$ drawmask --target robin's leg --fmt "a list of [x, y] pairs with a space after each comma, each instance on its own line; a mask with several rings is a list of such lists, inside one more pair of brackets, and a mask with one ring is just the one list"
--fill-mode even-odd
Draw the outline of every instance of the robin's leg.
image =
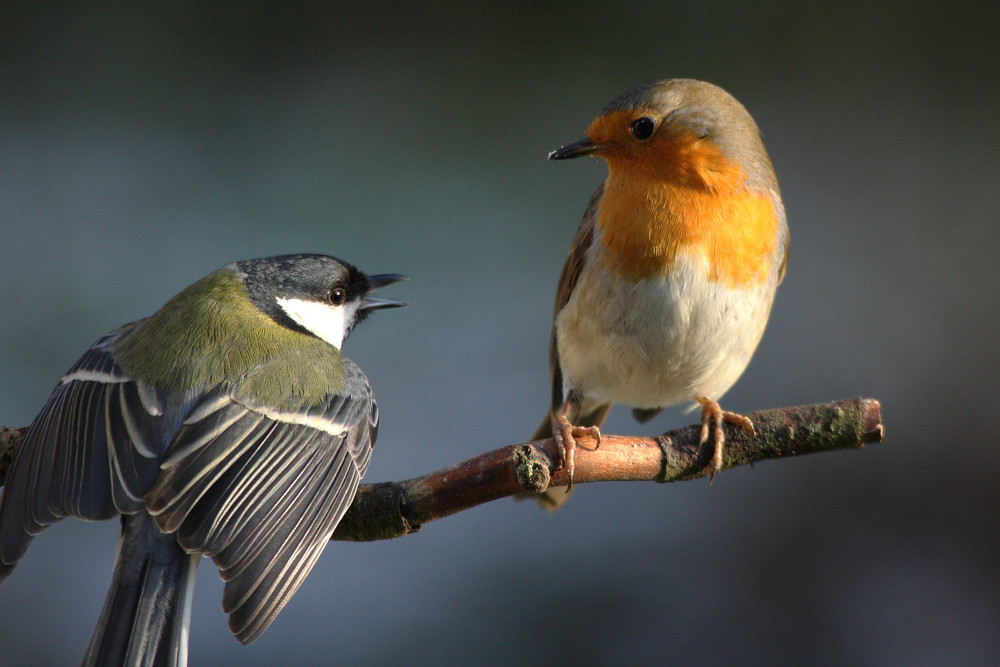
[[703, 446], [708, 440], [710, 424], [714, 423], [715, 427], [714, 440], [714, 454], [709, 467], [711, 471], [710, 476], [710, 484], [714, 479], [715, 475], [721, 468], [723, 460], [723, 453], [725, 437], [723, 426], [723, 422], [727, 422], [748, 430], [751, 435], [755, 434], [752, 421], [745, 416], [723, 410], [717, 401], [703, 397], [695, 398], [702, 405], [701, 420], [701, 429], [699, 445]]
[[566, 415], [573, 395], [569, 392], [553, 425], [553, 436], [558, 446], [561, 460], [557, 468], [562, 467], [568, 472], [569, 481], [566, 487], [567, 494], [572, 487], [575, 468], [575, 458], [576, 438], [587, 436], [594, 438], [596, 442], [595, 449], [600, 446], [601, 436], [599, 428], [595, 426], [582, 427], [571, 424]]

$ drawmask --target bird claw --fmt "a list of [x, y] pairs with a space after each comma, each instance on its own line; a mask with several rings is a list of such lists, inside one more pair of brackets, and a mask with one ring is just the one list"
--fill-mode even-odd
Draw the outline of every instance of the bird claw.
[[586, 436], [597, 440], [594, 449], [600, 448], [601, 440], [601, 433], [597, 426], [582, 427], [572, 425], [564, 414], [560, 414], [553, 427], [553, 436], [557, 443], [560, 459], [555, 469], [562, 468], [566, 470], [569, 480], [566, 486], [566, 494], [572, 489], [575, 468], [575, 460], [576, 438]]
[[707, 443], [711, 423], [715, 425], [713, 457], [708, 466], [710, 473], [710, 485], [714, 480], [715, 476], [722, 468], [725, 437], [723, 422], [728, 422], [749, 431], [751, 436], [755, 435], [755, 430], [752, 421], [745, 416], [735, 413], [724, 411], [717, 401], [699, 396], [696, 400], [702, 405], [701, 420], [701, 429], [699, 441], [699, 448]]

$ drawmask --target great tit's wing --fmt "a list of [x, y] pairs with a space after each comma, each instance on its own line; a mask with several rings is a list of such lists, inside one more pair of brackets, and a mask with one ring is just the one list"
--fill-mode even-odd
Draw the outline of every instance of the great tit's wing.
[[[310, 365], [302, 372], [313, 372], [325, 362], [314, 359], [277, 359], [264, 364], [233, 385], [216, 387], [196, 403], [161, 463], [161, 476], [146, 498], [147, 508], [164, 532], [175, 532], [181, 547], [213, 557], [225, 582], [223, 608], [230, 616], [229, 627], [240, 642], [249, 643], [262, 633], [306, 577], [350, 504], [369, 462], [378, 427], [378, 411], [367, 380], [357, 365], [339, 356], [340, 371], [333, 372], [332, 389], [319, 401], [307, 401], [291, 382], [280, 397], [274, 397], [272, 378], [278, 374], [276, 364], [283, 365], [284, 373], [295, 363]], [[254, 387], [268, 394], [269, 400], [263, 402]]]
[[158, 442], [162, 409], [159, 396], [124, 373], [110, 353], [109, 345], [135, 327], [135, 322], [111, 332], [97, 341], [62, 378], [45, 405], [28, 429], [10, 467], [0, 501], [0, 582], [4, 579], [23, 555], [33, 537], [59, 519], [69, 515], [91, 520], [107, 519], [119, 513], [134, 513], [144, 506], [143, 496], [158, 476], [162, 443]]

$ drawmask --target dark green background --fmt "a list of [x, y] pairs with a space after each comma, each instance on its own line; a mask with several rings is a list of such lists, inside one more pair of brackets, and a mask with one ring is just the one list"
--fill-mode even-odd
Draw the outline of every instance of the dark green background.
[[[947, 665], [1000, 663], [1000, 440], [997, 429], [1000, 84], [995, 3], [930, 2], [601, 3], [573, 1], [515, 5], [273, 2], [3, 3], [0, 20], [0, 424], [26, 425], [63, 372], [94, 339], [115, 325], [149, 314], [179, 289], [229, 260], [304, 250], [337, 254], [371, 272], [402, 272], [412, 278], [385, 295], [409, 300], [410, 308], [376, 314], [345, 347], [370, 375], [384, 419], [369, 481], [411, 477], [528, 436], [547, 403], [547, 341], [554, 284], [587, 197], [606, 172], [599, 161], [546, 163], [545, 152], [578, 138], [606, 101], [634, 85], [671, 75], [720, 83], [747, 106], [760, 125], [782, 186], [791, 230], [791, 264], [757, 356], [723, 404], [740, 411], [866, 395], [883, 400], [886, 443], [865, 450], [770, 462], [725, 473], [714, 482], [585, 486], [557, 516], [504, 500], [427, 526], [420, 534], [388, 543], [331, 545], [299, 593], [260, 641], [245, 649], [229, 636], [220, 607], [221, 585], [211, 563], [203, 563], [192, 622], [192, 664], [593, 664], [597, 663]], [[72, 520], [40, 536], [0, 594], [0, 664], [74, 664], [87, 644], [110, 575], [117, 526]], [[650, 434], [691, 421], [675, 410], [640, 428], [619, 408], [606, 431]]]

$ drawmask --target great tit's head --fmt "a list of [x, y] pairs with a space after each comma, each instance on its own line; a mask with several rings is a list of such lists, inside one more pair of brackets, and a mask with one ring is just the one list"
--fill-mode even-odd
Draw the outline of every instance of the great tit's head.
[[330, 256], [310, 254], [298, 254], [239, 261], [229, 267], [242, 277], [249, 297], [253, 304], [279, 324], [294, 330], [316, 336], [339, 349], [355, 325], [374, 310], [407, 305], [397, 300], [375, 298], [368, 296], [371, 291], [406, 278], [397, 274], [367, 275], [352, 265]]

